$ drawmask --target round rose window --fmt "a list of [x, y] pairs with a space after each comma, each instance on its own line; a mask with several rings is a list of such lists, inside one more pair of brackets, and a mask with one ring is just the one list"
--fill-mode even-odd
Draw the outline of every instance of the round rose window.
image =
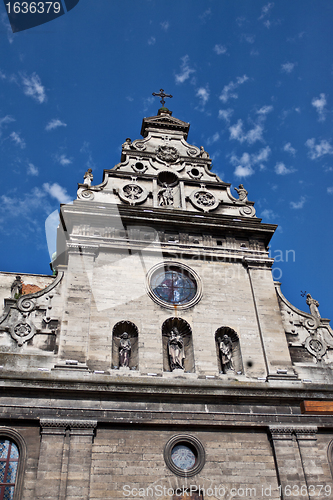
[[148, 289], [151, 297], [158, 303], [166, 307], [180, 306], [182, 308], [192, 307], [201, 297], [201, 289], [199, 279], [195, 273], [186, 266], [168, 263], [164, 263], [154, 267], [148, 274]]

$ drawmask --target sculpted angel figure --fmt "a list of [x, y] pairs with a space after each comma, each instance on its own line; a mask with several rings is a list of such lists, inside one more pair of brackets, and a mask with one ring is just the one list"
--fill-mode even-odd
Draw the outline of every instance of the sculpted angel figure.
[[248, 193], [246, 189], [244, 187], [242, 183], [241, 185], [240, 183], [239, 188], [234, 188], [238, 194], [239, 196], [239, 201], [247, 201], [247, 197]]
[[131, 353], [131, 344], [128, 333], [124, 332], [121, 336], [120, 338], [119, 351], [119, 366], [122, 367], [129, 367], [129, 361]]
[[221, 339], [219, 336], [218, 340], [221, 357], [222, 370], [224, 374], [231, 370], [234, 371], [233, 363], [232, 358], [232, 341], [230, 337], [226, 334], [225, 333]]
[[168, 350], [170, 367], [172, 371], [176, 369], [180, 369], [184, 370], [184, 363], [185, 357], [184, 342], [182, 337], [177, 328], [178, 327], [174, 327], [171, 331], [170, 336], [168, 340]]
[[209, 153], [205, 151], [203, 146], [200, 146], [200, 157], [205, 158], [209, 158]]
[[91, 167], [90, 169], [89, 167], [87, 171], [84, 175], [84, 184], [90, 187], [93, 180], [93, 176]]

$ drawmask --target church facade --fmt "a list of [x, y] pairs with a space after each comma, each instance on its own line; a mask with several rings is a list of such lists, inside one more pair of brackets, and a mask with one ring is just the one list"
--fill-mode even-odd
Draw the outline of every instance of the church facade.
[[124, 141], [120, 161], [113, 169], [105, 170], [102, 183], [96, 185], [89, 169], [73, 203], [61, 207], [53, 276], [0, 273], [0, 298], [3, 309], [0, 321], [1, 410], [0, 433], [0, 499], [31, 500], [185, 499], [322, 499], [333, 497], [333, 333], [328, 320], [320, 317], [318, 302], [307, 294], [308, 313], [295, 308], [282, 294], [279, 283], [273, 281], [268, 245], [277, 226], [260, 221], [242, 183], [232, 194], [230, 186], [211, 171], [211, 159], [206, 151], [187, 142], [189, 124], [172, 116], [163, 103], [156, 116], [142, 119], [141, 139]]

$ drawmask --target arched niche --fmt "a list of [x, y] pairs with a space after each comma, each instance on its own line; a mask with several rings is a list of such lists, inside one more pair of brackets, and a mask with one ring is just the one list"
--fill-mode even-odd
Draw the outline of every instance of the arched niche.
[[128, 333], [128, 339], [130, 343], [130, 353], [129, 358], [128, 369], [138, 369], [139, 360], [138, 353], [138, 336], [139, 334], [137, 326], [133, 323], [129, 321], [124, 320], [119, 322], [114, 325], [112, 332], [112, 368], [116, 369], [121, 368], [120, 366], [121, 356], [120, 352], [122, 340], [126, 339], [125, 338], [124, 334]]
[[168, 344], [170, 339], [171, 333], [176, 327], [183, 341], [185, 358], [183, 361], [184, 372], [194, 372], [195, 368], [193, 347], [192, 336], [192, 331], [190, 325], [184, 319], [176, 317], [171, 317], [164, 321], [162, 328], [163, 352], [163, 370], [167, 372], [173, 371], [170, 365]]
[[[229, 371], [225, 370], [223, 365], [221, 356], [220, 343], [219, 339], [222, 339], [225, 334], [231, 339], [232, 347], [232, 361], [234, 369], [234, 373], [244, 373], [242, 358], [241, 353], [240, 344], [238, 335], [235, 330], [227, 326], [222, 326], [216, 330], [215, 335], [216, 354], [217, 356], [219, 371], [221, 373], [229, 373]], [[233, 372], [230, 369], [230, 373]]]

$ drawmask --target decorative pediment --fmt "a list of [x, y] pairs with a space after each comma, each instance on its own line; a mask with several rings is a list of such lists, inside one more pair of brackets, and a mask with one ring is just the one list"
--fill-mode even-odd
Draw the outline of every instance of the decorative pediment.
[[147, 136], [149, 131], [153, 129], [158, 129], [162, 131], [176, 132], [182, 132], [185, 139], [186, 140], [190, 128], [190, 124], [178, 119], [171, 116], [171, 113], [168, 109], [167, 112], [162, 112], [158, 115], [152, 117], [144, 118], [142, 123], [141, 134], [144, 138]]

